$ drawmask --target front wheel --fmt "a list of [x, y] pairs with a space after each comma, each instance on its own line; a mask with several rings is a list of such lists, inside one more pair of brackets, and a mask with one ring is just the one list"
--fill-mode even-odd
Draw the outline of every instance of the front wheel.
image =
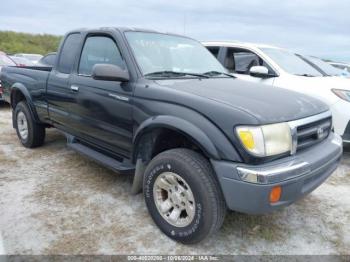
[[157, 225], [166, 235], [175, 240], [187, 244], [197, 243], [218, 230], [221, 226], [224, 219], [226, 208], [222, 194], [210, 164], [203, 156], [196, 152], [186, 149], [173, 149], [164, 152], [156, 156], [150, 163], [146, 169], [144, 179], [144, 193], [146, 204], [151, 215]]
[[18, 138], [19, 138], [23, 146], [28, 148], [32, 148], [40, 146], [44, 143], [45, 135], [45, 127], [35, 122], [35, 121], [26, 103], [22, 101], [17, 104], [15, 109], [13, 113], [14, 115], [14, 122]]

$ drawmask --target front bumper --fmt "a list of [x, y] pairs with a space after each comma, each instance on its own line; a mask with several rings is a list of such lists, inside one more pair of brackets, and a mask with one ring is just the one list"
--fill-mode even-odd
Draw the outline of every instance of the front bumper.
[[[320, 185], [332, 174], [339, 164], [342, 154], [342, 139], [337, 135], [332, 132], [327, 139], [316, 145], [293, 156], [281, 159], [262, 165], [256, 166], [230, 162], [211, 160], [212, 164], [217, 175], [228, 207], [229, 209], [250, 214], [260, 214], [269, 212], [284, 206], [289, 205], [312, 191]], [[260, 175], [261, 179], [254, 183], [242, 180], [242, 173], [237, 170], [243, 170]], [[281, 186], [282, 192], [280, 200], [274, 203], [270, 203], [269, 198], [271, 190], [276, 186]]]

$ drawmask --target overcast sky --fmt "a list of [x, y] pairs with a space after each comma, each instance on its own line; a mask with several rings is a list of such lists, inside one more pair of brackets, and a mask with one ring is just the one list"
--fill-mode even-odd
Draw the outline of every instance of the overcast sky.
[[47, 33], [60, 35], [71, 29], [82, 27], [121, 26], [139, 27], [183, 34], [201, 40], [236, 40], [271, 44], [288, 48], [301, 53], [342, 61], [350, 61], [350, 0], [342, 0], [249, 0], [227, 1], [221, 0], [170, 0], [166, 1], [152, 0], [134, 1], [116, 0], [2, 0], [0, 16], [0, 30], [10, 30], [35, 33]]

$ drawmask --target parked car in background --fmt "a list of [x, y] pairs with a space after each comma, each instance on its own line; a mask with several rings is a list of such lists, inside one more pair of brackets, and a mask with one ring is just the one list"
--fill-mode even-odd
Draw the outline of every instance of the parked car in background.
[[[6, 53], [0, 51], [0, 77], [1, 77], [1, 73], [3, 67], [8, 66], [16, 66], [15, 62], [9, 57], [6, 54]], [[4, 101], [3, 98], [3, 89], [2, 87], [1, 78], [0, 79], [0, 102]]]
[[16, 66], [16, 63], [7, 55], [6, 54], [6, 53], [0, 51], [0, 69], [4, 66]]
[[342, 70], [346, 71], [350, 73], [350, 64], [346, 63], [334, 62], [327, 62], [331, 65]]
[[304, 60], [306, 62], [312, 66], [321, 73], [322, 73], [323, 76], [334, 76], [341, 77], [350, 78], [350, 73], [346, 71], [340, 69], [333, 66], [321, 59], [313, 56], [308, 56], [297, 54], [297, 56], [298, 56]]
[[54, 66], [55, 61], [57, 53], [55, 52], [51, 52], [53, 53], [49, 53], [43, 57], [39, 60], [38, 64], [42, 66], [47, 66], [51, 67]]
[[350, 85], [348, 79], [337, 77], [325, 77], [319, 71], [299, 57], [294, 53], [284, 49], [268, 45], [234, 42], [204, 42], [204, 44], [212, 53], [225, 67], [230, 72], [237, 77], [241, 79], [266, 85], [288, 89], [311, 95], [320, 99], [329, 105], [333, 114], [334, 124], [334, 128], [337, 133], [342, 136], [344, 142], [350, 143]]
[[15, 62], [17, 66], [21, 67], [30, 66], [35, 66], [35, 64], [29, 60], [23, 57], [10, 56], [11, 59]]
[[31, 61], [32, 63], [36, 64], [40, 61], [39, 60], [44, 56], [40, 54], [30, 54], [22, 53], [18, 53], [13, 55], [17, 57], [22, 57], [27, 59]]
[[226, 208], [250, 214], [266, 213], [291, 204], [312, 191], [328, 178], [337, 167], [342, 155], [341, 138], [332, 132], [332, 116], [327, 105], [315, 98], [285, 89], [276, 89], [240, 80], [225, 72], [224, 68], [199, 42], [186, 37], [146, 30], [122, 28], [104, 28], [92, 30], [79, 30], [68, 33], [62, 42], [53, 68], [6, 68], [2, 75], [5, 98], [12, 104], [13, 124], [24, 147], [32, 148], [44, 144], [46, 127], [55, 127], [66, 134], [68, 146], [120, 173], [134, 174], [132, 193], [143, 192], [147, 208], [155, 223], [168, 237], [186, 244], [192, 244], [200, 241], [219, 230], [224, 220]]

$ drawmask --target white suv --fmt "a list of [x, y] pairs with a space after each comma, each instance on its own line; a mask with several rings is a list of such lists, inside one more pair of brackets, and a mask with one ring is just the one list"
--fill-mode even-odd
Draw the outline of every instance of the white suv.
[[267, 85], [289, 89], [316, 97], [328, 104], [332, 110], [335, 132], [342, 136], [344, 142], [350, 143], [350, 80], [345, 78], [325, 76], [294, 53], [281, 48], [265, 45], [247, 43], [231, 42], [205, 42], [203, 43], [214, 56], [233, 74], [238, 78]]

